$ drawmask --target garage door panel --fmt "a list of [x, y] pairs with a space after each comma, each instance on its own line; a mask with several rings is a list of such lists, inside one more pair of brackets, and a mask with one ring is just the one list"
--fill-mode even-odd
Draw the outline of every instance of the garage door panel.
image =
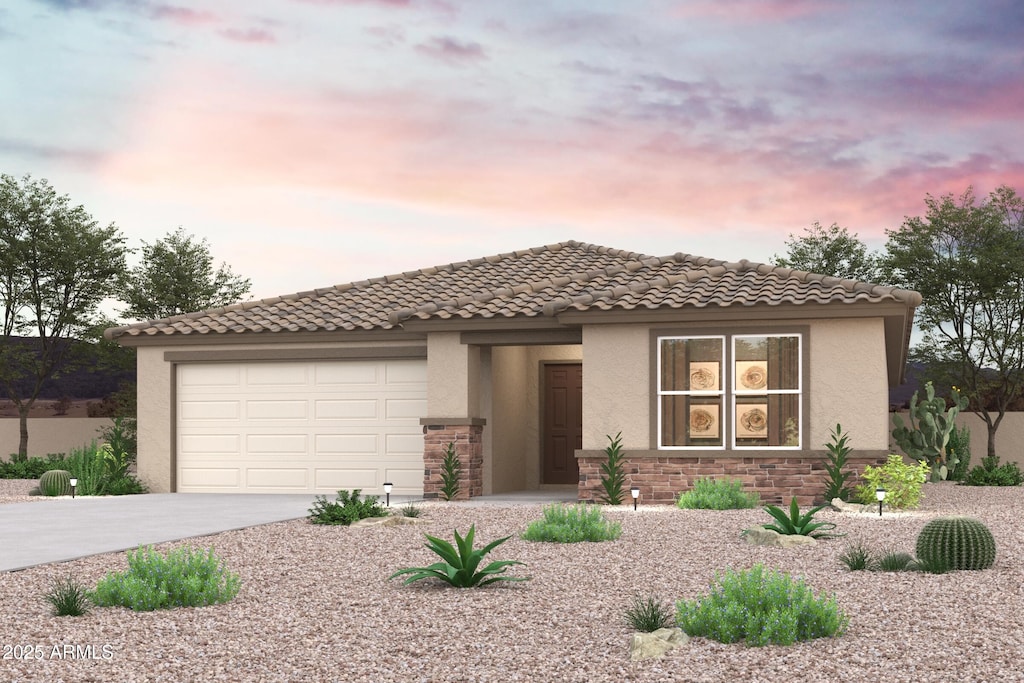
[[308, 400], [277, 400], [273, 401], [259, 400], [251, 400], [246, 402], [246, 418], [251, 421], [275, 421], [304, 420], [308, 419]]
[[368, 494], [382, 494], [382, 483], [391, 480], [397, 493], [422, 494], [423, 433], [418, 419], [426, 414], [425, 361], [266, 362], [178, 365], [178, 491], [295, 492], [332, 493], [340, 489], [361, 488]]

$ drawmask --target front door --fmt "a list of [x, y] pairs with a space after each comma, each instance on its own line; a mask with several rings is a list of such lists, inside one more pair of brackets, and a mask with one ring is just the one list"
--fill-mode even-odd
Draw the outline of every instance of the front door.
[[582, 448], [582, 364], [578, 363], [548, 364], [544, 366], [544, 408], [542, 484], [579, 484], [579, 472], [574, 450]]

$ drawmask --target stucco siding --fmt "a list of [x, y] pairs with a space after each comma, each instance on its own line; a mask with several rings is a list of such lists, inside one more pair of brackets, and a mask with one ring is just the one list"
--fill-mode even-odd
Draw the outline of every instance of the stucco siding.
[[138, 476], [154, 493], [172, 492], [174, 463], [171, 455], [173, 451], [174, 415], [174, 366], [164, 360], [164, 349], [160, 347], [139, 347], [137, 353]]
[[649, 327], [633, 325], [592, 325], [583, 328], [583, 344], [586, 355], [583, 379], [584, 390], [583, 423], [583, 449], [604, 449], [608, 442], [606, 435], [614, 435], [621, 431], [624, 449], [650, 449], [650, 412], [651, 372]]

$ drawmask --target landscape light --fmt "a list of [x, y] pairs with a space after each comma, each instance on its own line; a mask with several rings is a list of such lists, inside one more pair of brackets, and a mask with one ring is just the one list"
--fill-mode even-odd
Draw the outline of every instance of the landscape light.
[[882, 508], [883, 502], [886, 496], [886, 490], [882, 487], [878, 487], [875, 492], [879, 505], [879, 516], [882, 517]]
[[75, 498], [75, 490], [78, 482], [77, 478], [71, 478], [69, 481], [70, 485], [72, 489], [72, 498]]
[[637, 505], [638, 499], [640, 495], [640, 488], [637, 486], [632, 486], [630, 490], [631, 495], [634, 501], [634, 510], [637, 510]]
[[383, 489], [385, 493], [386, 497], [386, 506], [389, 507], [390, 505], [390, 494], [394, 485], [390, 482], [385, 482], [383, 485]]

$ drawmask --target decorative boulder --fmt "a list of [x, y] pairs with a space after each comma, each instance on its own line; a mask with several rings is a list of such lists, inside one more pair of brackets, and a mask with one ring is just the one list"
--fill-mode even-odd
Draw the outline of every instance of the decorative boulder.
[[365, 518], [352, 523], [349, 528], [389, 527], [392, 526], [429, 524], [429, 520], [418, 518], [399, 516], [388, 516], [386, 517], [377, 517]]
[[639, 661], [663, 656], [668, 652], [676, 647], [688, 643], [689, 637], [679, 628], [662, 628], [650, 633], [635, 633], [632, 637], [630, 647], [630, 655], [631, 661]]
[[741, 532], [747, 544], [754, 545], [767, 546], [785, 548], [791, 548], [809, 545], [814, 545], [818, 542], [813, 537], [800, 535], [784, 535], [772, 530], [761, 527], [754, 527]]

